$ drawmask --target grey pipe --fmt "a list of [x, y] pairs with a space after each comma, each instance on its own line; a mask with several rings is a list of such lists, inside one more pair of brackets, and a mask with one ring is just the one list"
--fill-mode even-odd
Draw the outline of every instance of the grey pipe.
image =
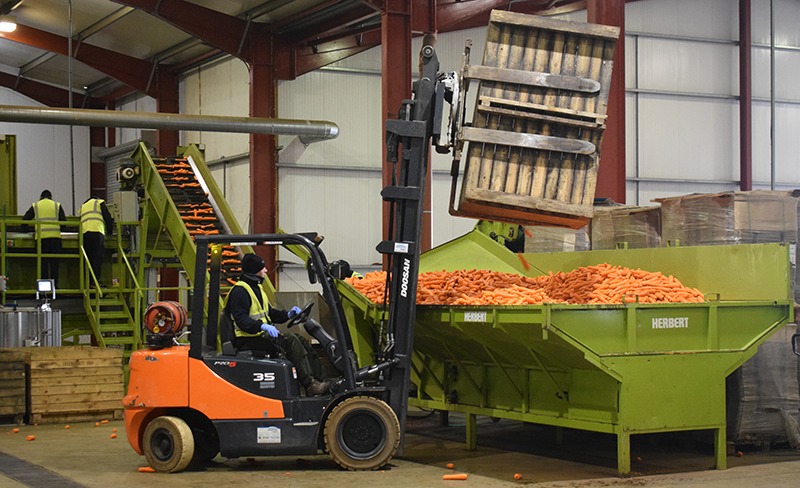
[[307, 145], [314, 142], [333, 139], [338, 136], [339, 129], [336, 123], [325, 121], [219, 116], [161, 113], [149, 113], [105, 110], [50, 108], [0, 105], [0, 121], [23, 123], [34, 123], [105, 127], [115, 127], [169, 130], [186, 130], [284, 135], [297, 135], [302, 143]]

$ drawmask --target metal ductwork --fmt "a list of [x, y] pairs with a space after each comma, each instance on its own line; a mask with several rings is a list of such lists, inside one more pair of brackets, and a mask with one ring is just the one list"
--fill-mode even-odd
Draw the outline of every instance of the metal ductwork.
[[219, 116], [164, 113], [149, 113], [107, 110], [48, 108], [0, 105], [0, 121], [10, 122], [105, 127], [115, 127], [166, 130], [190, 130], [216, 132], [249, 133], [283, 135], [296, 135], [306, 145], [314, 142], [333, 139], [338, 136], [339, 128], [335, 123], [326, 121]]

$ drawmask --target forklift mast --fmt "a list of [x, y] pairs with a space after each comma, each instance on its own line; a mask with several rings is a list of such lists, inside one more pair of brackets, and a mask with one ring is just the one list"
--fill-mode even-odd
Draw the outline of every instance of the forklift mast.
[[389, 239], [381, 242], [375, 249], [388, 257], [387, 289], [388, 293], [388, 316], [384, 321], [389, 338], [383, 352], [385, 357], [376, 360], [391, 360], [394, 364], [386, 378], [385, 386], [389, 395], [388, 403], [397, 416], [403, 433], [407, 414], [412, 349], [416, 314], [416, 299], [425, 185], [432, 137], [439, 136], [445, 88], [437, 79], [439, 63], [433, 47], [425, 44], [421, 50], [422, 64], [421, 78], [413, 85], [414, 100], [404, 100], [397, 120], [386, 120], [386, 131], [388, 160], [393, 166], [393, 184], [384, 188], [381, 193], [384, 200], [390, 203]]

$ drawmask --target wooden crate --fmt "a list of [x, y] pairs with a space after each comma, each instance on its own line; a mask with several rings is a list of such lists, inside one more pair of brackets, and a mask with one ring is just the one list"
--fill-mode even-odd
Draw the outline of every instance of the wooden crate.
[[0, 353], [0, 422], [20, 424], [26, 411], [26, 358], [24, 354], [15, 350], [3, 349]]
[[121, 400], [124, 395], [123, 362], [123, 349], [82, 346], [71, 346], [69, 347], [55, 347], [25, 348], [28, 355], [28, 406], [29, 424], [54, 423], [114, 419], [121, 419], [123, 414]]
[[[576, 228], [584, 226], [592, 216], [601, 138], [605, 125], [614, 51], [619, 29], [615, 27], [565, 21], [503, 11], [493, 11], [490, 18], [482, 66], [464, 65], [464, 79], [480, 81], [472, 126], [461, 128], [456, 146], [468, 145], [458, 208], [451, 200], [451, 213], [470, 217]], [[457, 148], [456, 159], [462, 158]], [[456, 193], [454, 180], [452, 195]]]

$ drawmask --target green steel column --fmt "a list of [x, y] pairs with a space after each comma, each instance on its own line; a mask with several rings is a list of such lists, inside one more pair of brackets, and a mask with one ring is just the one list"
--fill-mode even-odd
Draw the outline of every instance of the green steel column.
[[727, 461], [726, 430], [726, 426], [722, 426], [722, 427], [715, 429], [714, 439], [715, 441], [715, 456], [716, 468], [721, 470], [723, 469], [727, 469]]
[[631, 468], [630, 455], [630, 434], [626, 431], [620, 431], [617, 435], [617, 450], [618, 472], [621, 476], [629, 473]]
[[469, 412], [466, 416], [466, 450], [477, 450], [477, 424], [476, 420], [477, 416]]

